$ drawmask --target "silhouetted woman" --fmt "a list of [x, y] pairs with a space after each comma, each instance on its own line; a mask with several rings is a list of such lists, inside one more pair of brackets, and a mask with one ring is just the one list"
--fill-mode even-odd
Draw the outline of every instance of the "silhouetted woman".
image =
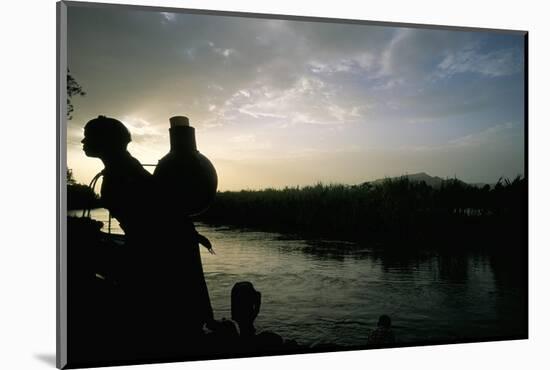
[[143, 229], [147, 224], [151, 215], [144, 215], [142, 210], [152, 206], [151, 192], [153, 188], [153, 182], [152, 175], [144, 169], [138, 160], [131, 156], [126, 147], [131, 140], [130, 132], [119, 120], [102, 116], [87, 122], [84, 130], [83, 149], [87, 156], [100, 158], [106, 168], [102, 171], [103, 177], [101, 189], [101, 199], [102, 203], [118, 221], [128, 240], [129, 241], [143, 234]]
[[146, 359], [155, 357], [196, 353], [201, 339], [203, 325], [212, 319], [212, 311], [202, 268], [197, 241], [199, 237], [192, 222], [186, 217], [177, 217], [162, 195], [162, 189], [157, 189], [153, 176], [126, 150], [131, 138], [128, 129], [117, 119], [100, 116], [87, 123], [84, 130], [83, 149], [87, 156], [100, 158], [104, 165], [101, 198], [103, 204], [119, 222], [126, 237], [126, 245], [113, 274], [121, 288], [122, 296], [124, 338], [129, 351]]

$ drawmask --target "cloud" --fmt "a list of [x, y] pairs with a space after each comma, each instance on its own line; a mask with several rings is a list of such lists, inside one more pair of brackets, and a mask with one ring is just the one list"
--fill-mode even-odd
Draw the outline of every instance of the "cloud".
[[164, 23], [171, 22], [175, 21], [176, 17], [176, 15], [175, 13], [161, 12], [160, 13], [161, 17], [162, 15], [163, 20], [162, 22]]
[[492, 51], [485, 53], [481, 53], [475, 50], [467, 49], [449, 53], [437, 67], [439, 76], [444, 77], [449, 77], [461, 73], [471, 72], [491, 77], [496, 77], [505, 76], [521, 72], [523, 67], [523, 56], [520, 50], [514, 49], [507, 49]]
[[[71, 71], [87, 92], [86, 97], [76, 100], [74, 118], [69, 124], [70, 139], [76, 144], [84, 123], [101, 113], [124, 120], [131, 128], [136, 147], [152, 161], [166, 152], [168, 120], [171, 115], [187, 115], [204, 140], [200, 148], [215, 142], [218, 157], [230, 157], [236, 152], [243, 157], [250, 148], [234, 141], [253, 136], [257, 151], [296, 152], [310, 148], [322, 151], [323, 147], [333, 149], [337, 135], [341, 147], [355, 145], [398, 146], [414, 140], [429, 147], [444, 144], [466, 147], [476, 142], [475, 137], [494, 122], [519, 121], [523, 117], [522, 38], [518, 35], [357, 25], [153, 12], [124, 9], [69, 8], [68, 23], [68, 60]], [[268, 142], [273, 146], [269, 149], [259, 144]]]
[[[341, 123], [359, 121], [367, 116], [373, 118], [398, 112], [397, 106], [407, 107], [406, 101], [412, 102], [402, 113], [414, 115], [414, 107], [438, 110], [441, 105], [421, 101], [425, 95], [416, 91], [434, 83], [433, 76], [459, 77], [461, 70], [475, 70], [477, 60], [486, 61], [485, 67], [476, 67], [488, 76], [499, 76], [509, 69], [507, 60], [513, 59], [514, 48], [506, 51], [485, 51], [486, 59], [469, 56], [469, 66], [460, 66], [464, 50], [482, 51], [479, 35], [473, 33], [342, 24], [337, 24], [167, 13], [160, 13], [161, 18], [172, 23], [170, 28], [158, 26], [158, 13], [94, 9], [84, 14], [72, 14], [69, 33], [71, 38], [70, 63], [90, 91], [84, 103], [88, 105], [87, 114], [96, 114], [113, 101], [118, 102], [114, 116], [127, 115], [138, 107], [148, 111], [150, 121], [156, 122], [170, 114], [188, 114], [197, 122], [217, 127], [245, 116], [268, 122], [278, 119], [288, 119], [287, 123]], [[460, 91], [438, 89], [437, 93], [452, 102]], [[248, 100], [234, 95], [237, 91], [252, 91], [256, 94]], [[96, 19], [102, 19], [102, 27], [97, 27]], [[313, 84], [310, 89], [304, 88], [304, 84]], [[430, 116], [430, 112], [422, 112], [422, 116]]]
[[252, 134], [244, 134], [242, 135], [238, 135], [230, 138], [229, 141], [240, 144], [243, 143], [252, 143], [256, 141], [256, 135]]
[[511, 137], [515, 139], [518, 134], [522, 134], [522, 125], [510, 122], [499, 124], [491, 125], [487, 128], [473, 133], [453, 138], [441, 144], [433, 145], [422, 145], [403, 148], [412, 150], [416, 152], [430, 152], [454, 150], [478, 150], [487, 147], [497, 148], [512, 143], [516, 146], [521, 145], [522, 140], [509, 140]]
[[240, 89], [224, 102], [216, 114], [212, 121], [234, 122], [249, 118], [256, 119], [258, 124], [264, 121], [271, 123], [278, 123], [282, 128], [292, 124], [341, 124], [355, 122], [361, 119], [366, 110], [365, 106], [353, 105], [346, 103], [338, 98], [338, 87], [324, 82], [320, 78], [302, 76], [290, 87], [283, 89], [274, 88], [260, 83], [256, 83], [244, 89]]
[[457, 50], [470, 49], [479, 46], [479, 36], [470, 32], [461, 32], [441, 30], [429, 30], [406, 28], [396, 29], [391, 40], [380, 54], [380, 76], [393, 80], [415, 84], [428, 82], [431, 77], [433, 71], [449, 53], [453, 53]]
[[206, 43], [208, 44], [208, 45], [214, 53], [221, 56], [225, 58], [227, 58], [230, 56], [235, 54], [236, 52], [236, 50], [229, 48], [222, 48], [216, 47], [214, 43], [210, 41]]
[[491, 35], [487, 33], [464, 32], [437, 30], [408, 29], [404, 28], [395, 31], [394, 36], [379, 55], [379, 61], [372, 64], [379, 64], [378, 77], [387, 78], [386, 84], [401, 85], [405, 82], [416, 86], [434, 83], [439, 78], [447, 78], [456, 76], [461, 73], [469, 72], [478, 74], [484, 77], [499, 77], [521, 72], [523, 56], [520, 36], [506, 38], [502, 35]]
[[329, 74], [344, 73], [361, 74], [373, 70], [376, 66], [376, 57], [370, 53], [366, 52], [362, 52], [357, 54], [342, 58], [325, 62], [324, 63], [317, 60], [313, 60], [307, 63], [310, 71], [316, 74]]
[[123, 124], [127, 127], [130, 132], [132, 137], [132, 141], [136, 143], [145, 143], [158, 142], [160, 138], [166, 136], [165, 130], [161, 130], [158, 125], [154, 125], [144, 119], [137, 117], [129, 116], [125, 116], [120, 119]]
[[460, 148], [470, 147], [486, 145], [498, 140], [499, 136], [505, 135], [511, 131], [515, 125], [509, 122], [503, 124], [495, 125], [476, 133], [467, 135], [457, 138], [453, 139], [448, 142], [448, 147], [462, 147]]

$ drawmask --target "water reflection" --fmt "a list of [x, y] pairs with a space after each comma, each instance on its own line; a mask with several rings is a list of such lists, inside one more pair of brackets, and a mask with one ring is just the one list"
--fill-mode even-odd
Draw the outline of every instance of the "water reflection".
[[[397, 344], [439, 341], [453, 341], [526, 336], [526, 270], [520, 268], [522, 261], [508, 256], [469, 252], [451, 253], [418, 252], [401, 248], [392, 252], [382, 251], [379, 246], [320, 240], [305, 240], [286, 235], [203, 225], [199, 224], [198, 231], [209, 238], [213, 244], [217, 254], [213, 256], [201, 250], [206, 278], [216, 318], [230, 317], [230, 292], [234, 282], [248, 280], [262, 293], [262, 309], [256, 321], [259, 330], [271, 330], [302, 344], [319, 345], [326, 343], [348, 346], [364, 346], [371, 330], [375, 328], [380, 314], [389, 314], [392, 318]], [[107, 215], [96, 209], [92, 216], [105, 220]]]

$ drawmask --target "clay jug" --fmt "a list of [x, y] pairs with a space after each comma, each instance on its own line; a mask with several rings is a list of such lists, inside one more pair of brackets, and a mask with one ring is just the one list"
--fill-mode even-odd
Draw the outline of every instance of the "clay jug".
[[170, 152], [160, 159], [154, 172], [154, 176], [159, 186], [159, 191], [163, 192], [167, 201], [171, 202], [171, 207], [187, 217], [199, 214], [205, 211], [214, 199], [217, 188], [217, 173], [212, 163], [202, 154], [197, 149], [194, 128], [190, 126], [188, 118], [181, 116], [170, 117]]

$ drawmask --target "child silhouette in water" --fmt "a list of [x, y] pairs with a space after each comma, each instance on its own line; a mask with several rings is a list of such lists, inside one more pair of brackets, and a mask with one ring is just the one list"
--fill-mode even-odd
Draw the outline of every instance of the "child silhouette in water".
[[391, 318], [387, 315], [381, 315], [379, 318], [377, 328], [371, 332], [368, 338], [368, 344], [375, 346], [381, 346], [390, 345], [395, 343], [395, 337], [393, 332], [391, 328]]

